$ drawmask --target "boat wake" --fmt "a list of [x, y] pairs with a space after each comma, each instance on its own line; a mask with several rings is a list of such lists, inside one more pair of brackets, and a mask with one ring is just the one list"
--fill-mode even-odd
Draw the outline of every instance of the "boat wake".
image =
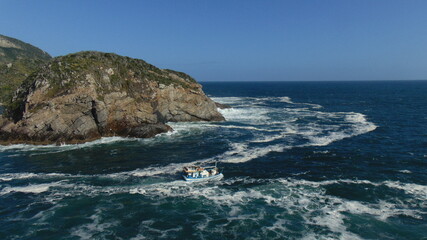
[[[90, 238], [101, 235], [111, 228], [119, 227], [122, 223], [121, 212], [117, 212], [114, 216], [109, 216], [104, 213], [123, 208], [122, 198], [134, 196], [135, 200], [131, 200], [136, 207], [143, 207], [142, 203], [150, 205], [160, 205], [168, 203], [181, 207], [174, 209], [174, 214], [196, 216], [202, 214], [201, 218], [193, 223], [199, 231], [200, 236], [213, 236], [217, 234], [236, 233], [236, 229], [254, 228], [259, 237], [267, 235], [282, 236], [296, 233], [292, 228], [297, 222], [300, 226], [298, 238], [313, 239], [325, 238], [338, 239], [364, 239], [352, 232], [346, 222], [349, 218], [359, 218], [369, 221], [387, 222], [395, 217], [404, 216], [414, 221], [422, 220], [427, 213], [427, 186], [396, 181], [375, 182], [363, 180], [340, 179], [336, 180], [312, 181], [292, 178], [258, 179], [247, 177], [237, 177], [227, 178], [222, 181], [205, 183], [190, 183], [183, 181], [170, 181], [166, 179], [148, 180], [144, 178], [135, 178], [132, 172], [127, 177], [133, 179], [133, 184], [129, 184], [113, 174], [99, 175], [65, 175], [27, 174], [28, 179], [37, 181], [41, 179], [48, 182], [11, 187], [5, 187], [0, 190], [0, 196], [12, 196], [16, 194], [26, 194], [38, 199], [31, 207], [21, 210], [18, 219], [35, 222], [33, 230], [51, 222], [55, 214], [67, 209], [67, 199], [79, 199], [86, 197], [99, 200], [93, 202], [95, 211], [91, 217], [73, 228], [73, 234]], [[365, 200], [344, 198], [328, 191], [336, 185], [349, 188], [363, 188], [368, 194], [376, 195], [379, 200]], [[147, 231], [148, 226], [159, 232], [164, 228], [160, 227], [163, 217], [172, 216], [165, 213], [152, 220], [152, 224], [143, 225], [137, 234], [149, 238], [154, 236], [152, 231]], [[397, 192], [404, 191], [406, 195], [403, 199], [386, 198], [379, 193], [384, 192]], [[165, 228], [165, 239], [182, 230], [183, 224]], [[51, 205], [34, 216], [29, 214], [33, 208], [46, 203]], [[206, 225], [222, 220], [222, 227], [206, 228]], [[202, 203], [191, 207], [185, 206], [193, 201]], [[20, 180], [23, 176], [10, 177], [11, 181]], [[110, 184], [99, 184], [99, 179], [103, 179]], [[270, 212], [271, 207], [276, 211]]]

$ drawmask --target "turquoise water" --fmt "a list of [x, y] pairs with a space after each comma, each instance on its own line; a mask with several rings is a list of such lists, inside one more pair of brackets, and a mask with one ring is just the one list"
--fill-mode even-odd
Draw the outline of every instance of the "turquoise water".
[[[0, 239], [427, 239], [427, 110], [427, 81], [385, 82], [329, 82], [203, 83], [205, 92], [218, 102], [229, 104], [234, 108], [221, 110], [227, 121], [204, 123], [171, 123], [174, 132], [147, 139], [106, 138], [86, 144], [57, 146], [44, 146], [16, 145], [0, 147]], [[179, 178], [182, 167], [192, 163], [210, 164], [216, 162], [224, 170], [224, 180], [205, 183], [186, 183]]]

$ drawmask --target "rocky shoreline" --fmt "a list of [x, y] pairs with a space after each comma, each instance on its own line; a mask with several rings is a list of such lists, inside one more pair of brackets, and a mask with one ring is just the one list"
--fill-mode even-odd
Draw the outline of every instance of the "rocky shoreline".
[[217, 111], [217, 107], [227, 107], [217, 104], [205, 95], [200, 84], [186, 74], [170, 70], [160, 69], [141, 60], [120, 56], [115, 54], [96, 52], [81, 52], [56, 58], [51, 61], [29, 77], [24, 82], [16, 92], [10, 104], [6, 106], [6, 112], [0, 119], [0, 144], [22, 143], [43, 144], [81, 143], [98, 139], [102, 137], [115, 136], [147, 138], [172, 130], [166, 122], [197, 121], [224, 121], [224, 117]]

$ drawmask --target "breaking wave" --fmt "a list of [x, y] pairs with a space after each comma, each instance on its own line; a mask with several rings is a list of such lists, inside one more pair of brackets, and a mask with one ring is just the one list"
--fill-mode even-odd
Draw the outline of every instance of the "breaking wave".
[[42, 153], [44, 152], [49, 153], [69, 151], [74, 150], [91, 147], [99, 145], [111, 144], [112, 143], [128, 141], [138, 141], [134, 138], [114, 137], [104, 137], [97, 140], [89, 142], [78, 144], [65, 144], [57, 145], [53, 144], [45, 145], [18, 144], [0, 146], [0, 152], [12, 151], [19, 152], [29, 152]]

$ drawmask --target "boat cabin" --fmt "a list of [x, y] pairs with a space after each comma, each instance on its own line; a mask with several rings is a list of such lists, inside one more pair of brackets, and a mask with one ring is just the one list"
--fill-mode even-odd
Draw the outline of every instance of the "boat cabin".
[[217, 175], [219, 172], [217, 167], [206, 167], [194, 166], [190, 166], [188, 167], [184, 167], [183, 172], [184, 170], [184, 176], [188, 178], [206, 178]]

